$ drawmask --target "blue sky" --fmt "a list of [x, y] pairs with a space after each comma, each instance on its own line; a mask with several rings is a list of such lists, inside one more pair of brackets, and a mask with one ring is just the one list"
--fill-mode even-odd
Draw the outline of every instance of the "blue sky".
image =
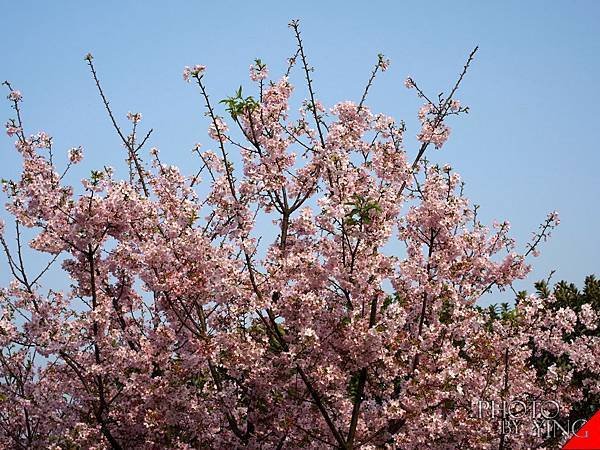
[[[83, 144], [87, 156], [77, 175], [86, 176], [91, 168], [120, 164], [124, 152], [105, 115], [82, 56], [91, 51], [114, 110], [123, 119], [128, 110], [143, 112], [143, 125], [156, 129], [151, 144], [160, 148], [163, 159], [193, 171], [190, 149], [197, 141], [209, 145], [200, 96], [180, 78], [183, 66], [200, 63], [209, 66], [206, 80], [215, 101], [233, 93], [239, 84], [247, 84], [248, 66], [256, 56], [270, 64], [272, 74], [282, 73], [285, 59], [294, 52], [294, 41], [287, 24], [291, 18], [300, 18], [318, 96], [328, 105], [344, 99], [358, 100], [378, 51], [392, 59], [391, 69], [378, 79], [368, 101], [372, 109], [407, 121], [409, 138], [417, 133], [416, 112], [421, 102], [401, 84], [409, 74], [427, 91], [434, 94], [449, 88], [472, 47], [480, 45], [478, 56], [457, 97], [472, 109], [470, 114], [452, 121], [453, 134], [442, 151], [430, 154], [435, 161], [448, 162], [464, 177], [468, 196], [480, 206], [485, 221], [510, 219], [514, 235], [523, 245], [550, 210], [558, 209], [563, 223], [544, 247], [529, 281], [516, 286], [523, 289], [555, 268], [555, 277], [581, 283], [586, 273], [600, 273], [597, 257], [600, 251], [598, 198], [600, 95], [600, 1], [408, 2], [322, 2], [161, 2], [157, 1], [49, 2], [20, 1], [4, 9], [0, 22], [0, 36], [4, 48], [0, 58], [0, 78], [9, 80], [25, 94], [24, 110], [29, 132], [42, 129], [54, 136], [56, 151]], [[0, 177], [14, 176], [20, 167], [9, 138], [0, 138]], [[0, 282], [8, 279], [5, 261], [0, 264]], [[7, 102], [0, 109], [5, 119], [11, 114]], [[409, 153], [415, 151], [415, 139], [407, 139]]]

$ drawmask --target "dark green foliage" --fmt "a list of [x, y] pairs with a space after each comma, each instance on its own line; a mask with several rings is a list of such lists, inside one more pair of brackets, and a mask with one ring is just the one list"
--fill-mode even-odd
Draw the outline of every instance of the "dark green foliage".
[[[488, 331], [492, 331], [493, 323], [498, 320], [503, 321], [515, 321], [517, 317], [517, 313], [515, 309], [511, 307], [509, 303], [504, 302], [500, 304], [492, 304], [485, 308], [478, 306], [475, 307], [479, 312], [485, 315], [487, 319], [485, 327]], [[520, 295], [527, 295], [524, 293], [520, 293]]]
[[355, 372], [350, 379], [347, 390], [349, 396], [352, 400], [354, 404], [355, 403], [357, 399], [358, 391], [358, 387], [360, 375], [360, 372]]
[[439, 318], [440, 322], [444, 324], [448, 324], [452, 322], [452, 315], [454, 310], [454, 306], [452, 302], [448, 299], [444, 299], [442, 303], [442, 307], [440, 312], [440, 316]]

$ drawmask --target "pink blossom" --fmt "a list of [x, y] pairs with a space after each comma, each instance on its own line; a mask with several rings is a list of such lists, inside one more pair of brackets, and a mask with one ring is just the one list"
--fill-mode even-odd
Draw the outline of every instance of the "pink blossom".
[[450, 128], [444, 124], [440, 124], [434, 127], [431, 121], [426, 121], [423, 125], [421, 132], [419, 133], [417, 137], [419, 141], [429, 143], [433, 143], [436, 148], [441, 148], [448, 138], [450, 133]]
[[18, 127], [13, 125], [13, 124], [9, 122], [5, 124], [6, 128], [6, 132], [9, 137], [11, 137], [16, 134], [20, 132], [21, 132], [21, 128]]
[[266, 65], [262, 63], [260, 59], [256, 59], [255, 64], [250, 65], [249, 69], [250, 75], [250, 79], [253, 81], [260, 81], [266, 79], [268, 76], [268, 69]]
[[596, 330], [598, 326], [598, 318], [596, 313], [593, 309], [591, 305], [587, 303], [581, 306], [580, 319], [581, 323], [585, 326], [590, 330]]
[[18, 102], [22, 101], [22, 95], [20, 91], [16, 90], [13, 90], [9, 93], [8, 98], [8, 99], [14, 102]]
[[183, 77], [184, 81], [189, 82], [191, 77], [192, 78], [201, 78], [204, 73], [206, 69], [206, 67], [202, 65], [196, 65], [192, 67], [186, 66], [183, 71]]
[[142, 114], [138, 112], [138, 113], [127, 112], [127, 119], [131, 121], [134, 125], [135, 124], [139, 123], [142, 119]]
[[77, 164], [82, 161], [83, 157], [83, 150], [81, 146], [79, 147], [71, 148], [68, 153], [68, 157], [70, 162], [74, 164]]
[[52, 144], [52, 137], [45, 132], [41, 131], [37, 135], [33, 136], [31, 140], [32, 144], [33, 144], [39, 148], [50, 148]]
[[380, 71], [384, 72], [389, 68], [390, 64], [390, 59], [386, 58], [385, 58], [383, 54], [379, 54], [378, 57], [378, 67], [382, 70]]
[[450, 133], [450, 128], [442, 122], [442, 118], [439, 116], [438, 111], [432, 104], [426, 102], [420, 109], [418, 113], [418, 117], [422, 124], [422, 128], [417, 137], [418, 140], [424, 143], [432, 143], [437, 149], [441, 148], [448, 138]]
[[209, 131], [208, 133], [211, 138], [218, 141], [225, 142], [227, 137], [226, 134], [228, 130], [228, 126], [220, 117], [216, 117], [214, 121], [209, 126]]

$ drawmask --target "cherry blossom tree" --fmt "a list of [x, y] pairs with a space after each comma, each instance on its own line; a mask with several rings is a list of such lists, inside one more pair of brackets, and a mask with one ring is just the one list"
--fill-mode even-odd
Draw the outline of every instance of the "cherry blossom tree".
[[[474, 49], [448, 92], [431, 98], [411, 77], [404, 82], [424, 103], [417, 114], [422, 126], [409, 141], [404, 123], [371, 111], [366, 103], [372, 83], [390, 62], [379, 54], [361, 99], [325, 107], [318, 98], [297, 20], [289, 24], [297, 45], [285, 74], [270, 81], [268, 66], [259, 59], [249, 68], [255, 94], [247, 97], [241, 89], [218, 104], [210, 99], [207, 86], [211, 71], [201, 65], [186, 67], [182, 77], [194, 87], [205, 105], [214, 151], [195, 148], [197, 166], [189, 175], [164, 162], [156, 148], [146, 151], [152, 130], [143, 134], [141, 113], [128, 113], [129, 130], [120, 124], [100, 83], [92, 54], [85, 57], [103, 104], [126, 153], [125, 177], [106, 165], [72, 187], [65, 178], [85, 156], [82, 147], [69, 150], [66, 168], [54, 162], [52, 138], [45, 133], [27, 134], [22, 118], [23, 95], [5, 81], [14, 114], [5, 127], [24, 163], [16, 179], [2, 181], [12, 223], [1, 224], [0, 241], [13, 282], [0, 291], [0, 446], [7, 448], [149, 448], [402, 448], [543, 448], [547, 439], [528, 428], [508, 429], [484, 407], [505, 402], [553, 401], [563, 418], [589, 389], [597, 394], [600, 353], [598, 333], [584, 333], [575, 341], [567, 339], [574, 327], [594, 329], [599, 319], [589, 307], [552, 309], [554, 294], [522, 296], [511, 312], [500, 317], [475, 306], [484, 293], [506, 288], [529, 273], [528, 261], [559, 221], [552, 212], [522, 252], [510, 237], [508, 221], [485, 226], [463, 192], [463, 183], [451, 167], [432, 164], [425, 158], [428, 151], [442, 148], [450, 133], [448, 121], [469, 111], [455, 97], [478, 49]], [[298, 112], [290, 109], [294, 88], [288, 79], [294, 70], [304, 79], [304, 100]], [[542, 352], [570, 363], [541, 373], [534, 364]], [[40, 272], [27, 269], [28, 253], [44, 254], [49, 262]], [[277, 231], [273, 237], [256, 225], [258, 216], [273, 219]], [[48, 274], [60, 270], [71, 286], [57, 288]]]

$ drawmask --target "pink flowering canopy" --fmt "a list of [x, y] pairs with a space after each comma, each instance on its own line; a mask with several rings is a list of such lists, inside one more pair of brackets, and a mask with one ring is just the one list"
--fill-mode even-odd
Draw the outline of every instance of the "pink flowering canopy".
[[[241, 89], [219, 104], [210, 100], [205, 83], [212, 71], [201, 65], [186, 67], [182, 77], [198, 89], [206, 108], [214, 151], [195, 149], [198, 165], [187, 175], [162, 160], [157, 149], [145, 150], [151, 134], [142, 132], [142, 114], [129, 112], [129, 132], [119, 125], [99, 81], [91, 53], [85, 58], [110, 118], [127, 154], [124, 180], [107, 166], [71, 187], [64, 178], [85, 156], [81, 147], [68, 150], [68, 166], [59, 168], [52, 157], [52, 139], [44, 132], [28, 135], [21, 117], [22, 95], [6, 81], [14, 116], [5, 127], [24, 163], [18, 177], [2, 182], [12, 223], [1, 224], [0, 239], [12, 281], [0, 291], [0, 448], [88, 449], [360, 448], [542, 448], [546, 442], [529, 429], [506, 434], [495, 417], [477, 415], [476, 405], [485, 402], [551, 400], [565, 417], [587, 389], [597, 391], [600, 354], [598, 337], [565, 338], [576, 325], [594, 329], [598, 319], [589, 307], [583, 317], [566, 307], [555, 313], [549, 306], [554, 300], [533, 295], [520, 299], [511, 313], [496, 319], [475, 306], [483, 293], [506, 288], [529, 272], [528, 261], [559, 220], [552, 212], [522, 251], [510, 237], [508, 221], [485, 227], [463, 193], [461, 178], [450, 167], [429, 164], [425, 152], [442, 148], [451, 133], [447, 121], [469, 111], [455, 97], [476, 51], [472, 52], [449, 92], [430, 98], [411, 77], [404, 83], [425, 102], [418, 113], [422, 129], [406, 133], [404, 124], [367, 107], [368, 88], [391, 62], [379, 54], [360, 102], [345, 101], [326, 108], [317, 98], [297, 21], [290, 23], [298, 47], [285, 75], [271, 80], [267, 65], [259, 59], [249, 68], [255, 94], [247, 97]], [[287, 77], [295, 69], [305, 80], [300, 110], [289, 110], [294, 89]], [[533, 363], [542, 351], [568, 362], [541, 375]], [[46, 255], [48, 265], [38, 273], [28, 269], [26, 255], [33, 251]], [[69, 285], [51, 286], [53, 266], [59, 266]], [[272, 236], [256, 225], [261, 217], [274, 221], [278, 233]], [[583, 387], [570, 382], [575, 370], [590, 374]]]

